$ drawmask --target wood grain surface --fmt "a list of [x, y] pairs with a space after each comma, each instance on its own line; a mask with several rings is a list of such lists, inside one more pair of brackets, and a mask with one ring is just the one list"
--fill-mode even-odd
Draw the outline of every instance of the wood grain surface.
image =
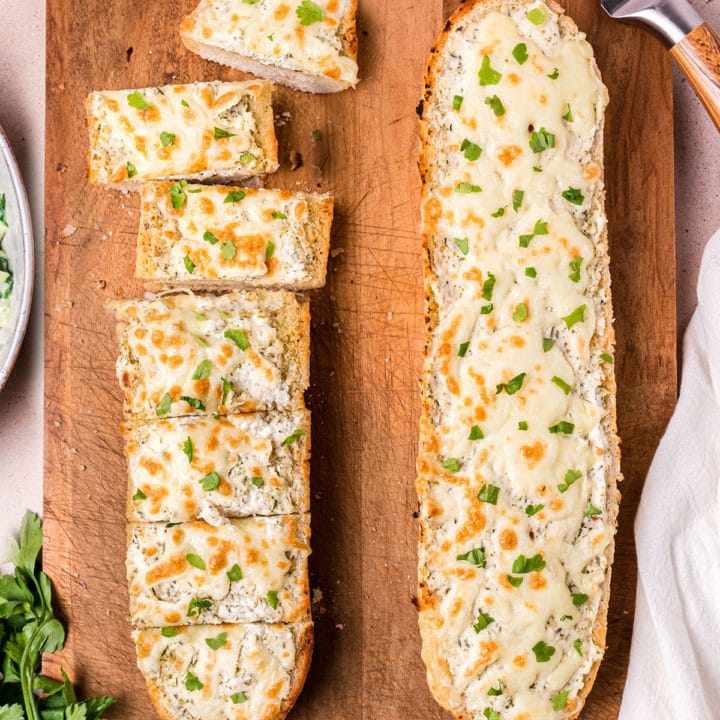
[[[413, 597], [416, 585], [415, 465], [423, 323], [416, 114], [426, 54], [456, 2], [361, 0], [359, 14], [361, 83], [355, 91], [317, 97], [279, 88], [275, 96], [282, 169], [266, 181], [269, 186], [333, 192], [337, 203], [327, 287], [312, 296], [312, 387], [307, 396], [313, 417], [311, 582], [315, 592], [316, 649], [308, 683], [292, 715], [295, 720], [439, 720], [447, 716], [435, 705], [426, 688]], [[87, 141], [82, 102], [90, 90], [127, 88], [204, 79], [233, 79], [239, 74], [191, 55], [180, 44], [176, 27], [196, 1], [125, 0], [121, 2], [47, 0], [46, 315], [45, 567], [55, 582], [60, 611], [69, 624], [68, 643], [59, 660], [85, 692], [113, 694], [119, 701], [112, 718], [142, 720], [154, 717], [137, 670], [127, 622], [124, 503], [126, 479], [119, 434], [121, 399], [114, 373], [116, 345], [105, 305], [117, 298], [137, 296], [144, 290], [133, 276], [139, 197], [86, 185], [84, 159]], [[636, 29], [611, 23], [594, 0], [568, 0], [567, 7], [594, 45], [610, 94], [606, 169], [618, 350], [619, 417], [625, 476], [609, 622], [607, 655], [583, 718], [605, 720], [616, 717], [627, 664], [634, 602], [635, 568], [632, 526], [643, 478], [676, 398], [676, 370], [672, 112], [670, 67], [661, 46]], [[303, 168], [290, 171], [289, 151], [302, 153]], [[322, 142], [312, 142], [313, 129], [323, 130]]]

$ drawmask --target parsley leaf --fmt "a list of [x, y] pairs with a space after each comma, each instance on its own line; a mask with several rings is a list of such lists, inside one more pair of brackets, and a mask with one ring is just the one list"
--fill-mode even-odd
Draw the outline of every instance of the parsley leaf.
[[497, 118], [505, 114], [505, 110], [504, 106], [502, 102], [497, 95], [494, 95], [485, 99], [485, 104], [489, 106]]
[[462, 238], [455, 238], [454, 241], [456, 245], [463, 255], [467, 255], [469, 251], [469, 241], [467, 237]]
[[223, 139], [235, 136], [235, 133], [230, 132], [224, 129], [220, 128], [216, 126], [214, 129], [214, 139], [216, 140]]
[[541, 640], [532, 647], [532, 650], [535, 655], [537, 662], [548, 662], [555, 653], [555, 648], [547, 644]]
[[568, 329], [572, 328], [576, 324], [584, 321], [584, 314], [586, 309], [586, 305], [584, 304], [575, 309], [568, 315], [562, 318], [566, 325]]
[[203, 233], [203, 240], [207, 242], [212, 245], [219, 243], [219, 238], [208, 230]]
[[230, 581], [233, 582], [241, 580], [243, 576], [241, 569], [236, 562], [227, 573], [226, 573]]
[[478, 159], [481, 155], [482, 151], [480, 147], [476, 144], [467, 139], [464, 139], [461, 144], [460, 149], [463, 153], [465, 158], [470, 161], [474, 161]]
[[248, 339], [244, 331], [240, 329], [227, 329], [224, 333], [224, 337], [231, 340], [240, 350], [245, 351], [249, 348], [250, 344]]
[[526, 303], [522, 302], [515, 306], [512, 317], [514, 321], [518, 322], [522, 322], [526, 320], [528, 316], [528, 311]]
[[285, 446], [290, 445], [296, 442], [302, 436], [306, 435], [306, 431], [303, 429], [295, 429], [290, 435], [283, 440], [282, 445]]
[[564, 482], [558, 485], [558, 490], [562, 493], [566, 492], [572, 484], [574, 484], [578, 479], [582, 477], [582, 472], [578, 470], [571, 469], [566, 471]]
[[550, 433], [555, 434], [559, 433], [569, 435], [574, 431], [574, 423], [567, 421], [561, 421], [555, 425], [549, 427], [548, 429]]
[[482, 86], [498, 84], [502, 76], [500, 72], [495, 71], [491, 66], [490, 62], [490, 58], [488, 55], [484, 55], [481, 63], [481, 67], [478, 73], [479, 83]]
[[169, 394], [165, 393], [161, 398], [160, 401], [156, 407], [156, 416], [163, 418], [167, 417], [170, 411], [173, 400]]
[[441, 463], [441, 466], [448, 471], [453, 474], [457, 473], [460, 469], [461, 465], [460, 461], [456, 458], [449, 458]]
[[462, 194], [475, 193], [482, 191], [480, 186], [472, 184], [468, 182], [458, 182], [454, 191]]
[[546, 567], [546, 563], [540, 554], [537, 554], [529, 558], [522, 554], [520, 554], [515, 560], [512, 567], [512, 574], [525, 574], [542, 570]]
[[223, 201], [224, 204], [233, 204], [242, 200], [246, 197], [246, 193], [242, 191], [229, 191], [224, 200]]
[[204, 491], [207, 492], [214, 491], [218, 489], [221, 483], [221, 479], [219, 475], [216, 471], [212, 471], [199, 480]]
[[220, 632], [216, 637], [212, 638], [205, 638], [205, 641], [208, 646], [209, 647], [214, 650], [218, 650], [225, 645], [227, 638], [227, 632]]
[[470, 440], [476, 440], [483, 439], [484, 435], [481, 429], [478, 425], [472, 425], [468, 438]]
[[517, 212], [521, 206], [523, 201], [524, 195], [524, 191], [518, 189], [513, 192], [512, 201], [512, 206], [514, 211]]
[[486, 483], [481, 488], [477, 497], [479, 501], [494, 505], [497, 505], [499, 496], [500, 488], [491, 484]]
[[183, 447], [183, 451], [186, 455], [188, 459], [188, 462], [192, 462], [194, 455], [194, 448], [193, 444], [192, 439], [188, 436], [184, 442]]
[[579, 256], [575, 256], [569, 263], [570, 274], [568, 276], [570, 280], [576, 283], [580, 281], [581, 277], [580, 273], [580, 269], [583, 261], [583, 258]]
[[164, 637], [174, 637], [179, 635], [180, 631], [179, 627], [171, 626], [161, 628], [161, 635]]
[[221, 248], [221, 254], [223, 258], [227, 261], [231, 261], [235, 258], [237, 251], [235, 244], [231, 239], [227, 241], [222, 243]]
[[162, 147], [167, 147], [175, 144], [176, 134], [166, 132], [165, 130], [160, 133], [160, 139]]
[[186, 675], [185, 682], [185, 686], [187, 690], [192, 691], [200, 690], [205, 686], [192, 672], [188, 671]]
[[547, 149], [555, 147], [555, 135], [549, 132], [544, 127], [537, 131], [532, 132], [529, 142], [530, 147], [534, 153], [539, 153]]
[[526, 375], [524, 372], [515, 376], [507, 383], [501, 383], [496, 386], [496, 394], [500, 394], [504, 390], [509, 395], [513, 395], [521, 389]]
[[196, 410], [203, 411], [207, 410], [202, 401], [198, 398], [193, 397], [189, 396], [181, 396], [180, 400], [185, 402], [192, 408]]
[[469, 562], [479, 568], [484, 568], [486, 565], [486, 554], [481, 548], [475, 548], [463, 554], [457, 555], [456, 560]]
[[570, 187], [561, 193], [563, 198], [574, 204], [579, 206], [583, 204], [585, 198], [584, 197], [580, 189]]
[[187, 562], [188, 562], [195, 567], [201, 570], [205, 570], [206, 568], [205, 562], [203, 561], [201, 557], [196, 554], [189, 553], [185, 555]]
[[276, 609], [278, 605], [278, 594], [276, 590], [269, 590], [267, 593], [266, 598], [269, 605], [274, 609]]
[[464, 99], [463, 96], [458, 95], [454, 95], [453, 100], [453, 109], [457, 111], [459, 111], [462, 105]]
[[322, 8], [310, 0], [303, 0], [296, 10], [296, 14], [299, 19], [302, 26], [307, 26], [322, 21], [324, 17], [324, 13]]
[[150, 108], [150, 105], [139, 91], [134, 91], [127, 95], [127, 102], [129, 106], [139, 110], [146, 110]]
[[478, 616], [476, 622], [473, 624], [473, 628], [477, 634], [482, 630], [488, 627], [494, 620], [489, 614], [482, 612]]
[[186, 204], [186, 195], [184, 189], [187, 185], [187, 180], [179, 180], [178, 182], [170, 186], [169, 191], [172, 207], [175, 209], [180, 209]]
[[562, 379], [557, 376], [553, 376], [550, 381], [557, 386], [567, 395], [571, 392], [571, 385]]
[[521, 65], [525, 63], [528, 59], [527, 47], [525, 43], [519, 43], [512, 49], [512, 54], [516, 61]]
[[542, 510], [545, 506], [543, 503], [535, 505], [529, 504], [525, 509], [525, 513], [528, 517], [532, 517]]
[[526, 18], [532, 23], [537, 26], [541, 25], [545, 22], [546, 18], [546, 13], [544, 7], [540, 6], [532, 9], [526, 14]]
[[553, 696], [551, 701], [553, 710], [557, 711], [565, 708], [567, 704], [567, 700], [569, 691], [562, 691]]

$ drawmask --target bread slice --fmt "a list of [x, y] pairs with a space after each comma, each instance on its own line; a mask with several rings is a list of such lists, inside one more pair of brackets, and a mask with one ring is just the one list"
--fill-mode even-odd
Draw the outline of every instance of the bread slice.
[[607, 99], [589, 44], [556, 3], [518, 0], [477, 0], [465, 4], [449, 21], [432, 49], [420, 109], [423, 238], [426, 250], [425, 270], [427, 341], [423, 378], [417, 489], [420, 501], [419, 584], [420, 626], [429, 685], [438, 702], [459, 718], [572, 718], [578, 714], [594, 680], [603, 652], [620, 474], [612, 360], [613, 336], [603, 180], [603, 114]]
[[179, 179], [172, 201], [180, 208], [187, 201], [182, 187], [188, 180], [237, 179], [275, 171], [278, 167], [277, 144], [274, 130], [270, 83], [258, 80], [247, 82], [207, 82], [130, 90], [93, 92], [86, 99], [87, 122], [90, 138], [88, 157], [88, 177], [91, 182], [112, 185], [134, 185], [149, 179]]
[[304, 0], [289, 4], [281, 0], [263, 0], [253, 3], [236, 0], [201, 0], [193, 13], [184, 19], [180, 29], [181, 39], [187, 48], [207, 59], [305, 91], [320, 93], [336, 92], [357, 85], [356, 0]]
[[216, 527], [202, 521], [179, 524], [131, 524], [128, 529], [127, 575], [130, 594], [130, 623], [137, 627], [153, 627], [173, 625], [260, 622], [290, 622], [309, 619], [308, 559], [310, 530], [308, 515], [288, 515], [266, 518], [249, 518], [226, 520]]
[[142, 423], [130, 422], [123, 425], [124, 447], [129, 473], [128, 520], [138, 522], [180, 522], [203, 519], [216, 524], [224, 517], [265, 516], [308, 512], [309, 505], [310, 413], [304, 409], [286, 414], [254, 414], [175, 418]]
[[158, 299], [121, 301], [114, 305], [121, 353], [115, 366], [124, 393], [126, 414], [145, 420], [186, 415], [226, 414], [260, 411], [288, 411], [303, 407], [303, 393], [309, 382], [309, 305], [287, 291], [257, 291], [203, 296], [185, 294], [167, 295]]
[[205, 720], [209, 718], [240, 718], [270, 720], [282, 720], [293, 705], [303, 686], [309, 667], [313, 643], [313, 627], [310, 621], [287, 624], [239, 624], [172, 628], [173, 635], [164, 635], [170, 628], [155, 628], [133, 631], [139, 668], [145, 679], [150, 697], [162, 720]]
[[281, 190], [192, 185], [185, 186], [186, 201], [180, 209], [173, 206], [172, 182], [156, 182], [143, 185], [136, 274], [140, 279], [154, 281], [154, 286], [165, 284], [195, 288], [280, 287], [297, 290], [321, 287], [325, 281], [334, 200], [330, 196]]

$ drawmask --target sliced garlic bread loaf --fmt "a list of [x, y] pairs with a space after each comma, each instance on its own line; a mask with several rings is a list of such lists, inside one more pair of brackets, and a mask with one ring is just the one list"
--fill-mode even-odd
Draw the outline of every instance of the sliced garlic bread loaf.
[[309, 667], [313, 643], [312, 622], [300, 622], [285, 624], [242, 624], [153, 628], [134, 631], [139, 668], [144, 676], [150, 696], [162, 720], [282, 720], [293, 705], [302, 688]]
[[439, 703], [463, 719], [538, 720], [576, 717], [592, 685], [603, 651], [620, 473], [612, 360], [613, 341], [603, 179], [603, 114], [607, 99], [589, 43], [555, 3], [478, 0], [465, 4], [449, 21], [431, 54], [421, 108], [422, 231], [426, 250], [427, 337], [417, 487], [420, 500], [419, 589], [420, 624], [429, 685]]
[[180, 33], [182, 41], [189, 49], [205, 58], [302, 90], [319, 93], [335, 92], [357, 85], [357, 44], [355, 20], [356, 0], [260, 0], [253, 2], [242, 0], [201, 0], [198, 6], [182, 23]]
[[125, 398], [126, 415], [147, 419], [186, 415], [225, 414], [241, 412], [294, 410], [303, 406], [303, 393], [309, 383], [309, 306], [288, 291], [259, 291], [203, 296], [177, 294], [151, 300], [119, 301], [115, 307], [118, 337], [121, 350], [116, 367]]
[[288, 414], [249, 414], [174, 418], [143, 423], [129, 422], [123, 426], [129, 477], [128, 519], [137, 522], [179, 522], [203, 519], [216, 524], [223, 517], [265, 516], [307, 512], [309, 506], [310, 413], [306, 410], [298, 410]]
[[181, 204], [177, 199], [176, 186], [167, 181], [143, 184], [136, 276], [155, 283], [195, 288], [280, 287], [297, 290], [321, 287], [325, 281], [333, 208], [333, 199], [326, 195], [270, 189], [237, 188], [212, 185], [186, 185]]
[[90, 182], [117, 185], [135, 184], [152, 179], [178, 179], [174, 195], [178, 204], [184, 195], [183, 189], [189, 179], [242, 178], [275, 171], [278, 167], [277, 148], [271, 102], [271, 85], [263, 81], [244, 82], [208, 82], [129, 90], [92, 92], [86, 100], [87, 121], [90, 138], [88, 157], [88, 175]]
[[181, 524], [169, 523], [131, 524], [128, 529], [127, 575], [130, 592], [130, 622], [137, 627], [172, 625], [259, 622], [292, 622], [309, 618], [308, 558], [310, 532], [308, 515], [287, 515], [274, 517], [225, 520], [216, 527], [202, 521]]

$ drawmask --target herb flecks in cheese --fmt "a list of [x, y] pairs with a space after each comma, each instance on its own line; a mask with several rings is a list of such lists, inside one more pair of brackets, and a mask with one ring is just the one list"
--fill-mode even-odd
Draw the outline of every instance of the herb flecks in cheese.
[[[608, 260], [592, 240], [604, 231], [602, 175], [592, 157], [607, 98], [585, 38], [560, 38], [557, 15], [542, 3], [488, 13], [449, 32], [436, 73], [443, 76], [423, 110], [423, 121], [431, 127], [433, 144], [451, 151], [431, 153], [423, 198], [423, 228], [431, 236], [432, 293], [437, 309], [425, 370], [429, 417], [423, 417], [418, 465], [425, 549], [421, 554], [421, 625], [426, 644], [445, 666], [430, 673], [443, 686], [432, 688], [452, 707], [472, 718], [565, 718], [579, 709], [578, 691], [603, 650], [591, 641], [607, 571], [605, 552], [615, 530], [605, 524], [608, 441], [604, 432], [606, 372], [594, 340], [606, 331], [600, 275]], [[459, 150], [467, 137], [483, 151], [471, 162]], [[448, 458], [457, 463], [458, 472], [448, 472]], [[483, 562], [471, 562], [476, 550]]]

